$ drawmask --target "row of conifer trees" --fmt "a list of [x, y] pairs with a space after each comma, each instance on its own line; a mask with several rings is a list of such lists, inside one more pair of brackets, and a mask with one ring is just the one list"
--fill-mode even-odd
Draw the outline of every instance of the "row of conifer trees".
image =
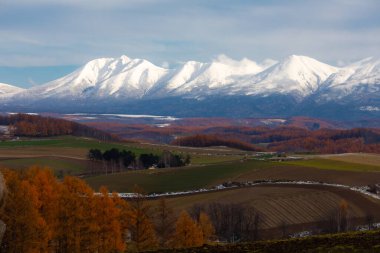
[[110, 194], [105, 187], [101, 188], [99, 193], [95, 193], [84, 181], [78, 178], [67, 176], [61, 181], [57, 180], [50, 170], [33, 167], [27, 170], [4, 170], [3, 173], [6, 184], [7, 193], [1, 206], [0, 218], [6, 225], [6, 230], [1, 245], [0, 251], [13, 253], [26, 252], [60, 252], [64, 253], [87, 252], [112, 252], [141, 251], [163, 247], [173, 247], [177, 248], [199, 246], [213, 239], [214, 233], [214, 228], [208, 216], [202, 212], [194, 219], [184, 210], [178, 216], [169, 208], [165, 199], [160, 199], [157, 205], [153, 206], [143, 196], [141, 189], [135, 187], [137, 197], [127, 201], [120, 199], [116, 193]]
[[107, 174], [110, 173], [119, 172], [126, 169], [146, 169], [152, 166], [160, 168], [175, 167], [179, 167], [184, 166], [190, 163], [190, 156], [188, 155], [179, 154], [168, 151], [164, 151], [163, 153], [159, 155], [150, 153], [143, 153], [139, 155], [129, 150], [120, 150], [116, 148], [111, 148], [103, 152], [99, 149], [90, 149], [88, 152], [87, 157], [90, 162], [89, 167], [89, 172], [92, 174], [99, 173], [103, 173]]

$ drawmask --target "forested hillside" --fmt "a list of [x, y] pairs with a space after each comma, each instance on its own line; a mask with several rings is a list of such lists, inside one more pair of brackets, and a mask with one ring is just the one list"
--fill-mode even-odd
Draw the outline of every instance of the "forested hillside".
[[196, 135], [194, 136], [182, 137], [177, 139], [172, 142], [173, 145], [185, 146], [198, 147], [221, 146], [225, 146], [238, 149], [250, 151], [262, 151], [263, 149], [249, 143], [247, 143], [237, 139], [227, 139], [220, 136], [214, 135]]
[[120, 139], [113, 135], [103, 131], [81, 124], [67, 120], [48, 117], [44, 117], [36, 115], [24, 114], [14, 114], [12, 115], [0, 115], [0, 125], [4, 125], [8, 126], [9, 130], [9, 134], [13, 136], [38, 137], [47, 137], [63, 135], [70, 135], [94, 138], [105, 141], [108, 140], [116, 140]]
[[[268, 151], [285, 152], [302, 152], [325, 153], [340, 153], [357, 152], [380, 153], [380, 129], [358, 128], [346, 130], [334, 129], [330, 129], [310, 130], [302, 128], [288, 127], [278, 127], [274, 128], [266, 127], [256, 127], [252, 128], [248, 127], [218, 127], [220, 128], [203, 130], [209, 134], [199, 134], [176, 138], [172, 143], [175, 145], [200, 147], [221, 145], [246, 150], [252, 150], [259, 151], [260, 149]], [[262, 144], [260, 148], [257, 147], [258, 144]]]

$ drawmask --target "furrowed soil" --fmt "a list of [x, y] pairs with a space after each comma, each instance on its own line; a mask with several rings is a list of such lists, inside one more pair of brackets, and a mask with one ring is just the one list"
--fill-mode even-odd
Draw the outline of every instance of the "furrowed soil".
[[[347, 201], [349, 208], [349, 217], [352, 219], [363, 220], [369, 214], [374, 215], [376, 219], [380, 219], [380, 201], [376, 200], [357, 192], [349, 191], [351, 190], [327, 186], [309, 185], [263, 185], [246, 188], [236, 189], [231, 189], [223, 191], [197, 194], [187, 196], [173, 197], [168, 197], [167, 202], [177, 213], [183, 210], [190, 210], [195, 205], [204, 205], [210, 203], [240, 203], [249, 205], [254, 207], [260, 214], [262, 221], [261, 229], [271, 229], [280, 227], [283, 224], [294, 225], [298, 225], [298, 229], [310, 229], [310, 225], [326, 220], [333, 210], [337, 209], [342, 200]], [[152, 200], [152, 204], [157, 204], [157, 200]]]

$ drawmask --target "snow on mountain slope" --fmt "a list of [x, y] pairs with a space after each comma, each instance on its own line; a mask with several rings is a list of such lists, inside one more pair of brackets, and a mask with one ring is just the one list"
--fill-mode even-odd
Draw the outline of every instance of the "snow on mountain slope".
[[72, 73], [51, 82], [25, 90], [4, 84], [0, 84], [0, 103], [2, 110], [13, 110], [17, 108], [25, 111], [86, 112], [153, 114], [173, 114], [173, 110], [179, 116], [227, 116], [270, 117], [301, 115], [335, 118], [339, 117], [347, 119], [365, 117], [378, 117], [380, 113], [380, 59], [368, 58], [343, 68], [334, 67], [305, 56], [292, 55], [279, 62], [268, 60], [259, 64], [245, 58], [239, 61], [222, 56], [208, 63], [189, 61], [174, 69], [161, 68], [143, 59], [131, 59], [126, 56], [118, 58], [102, 58], [91, 61]]
[[81, 68], [66, 76], [43, 85], [29, 89], [20, 95], [26, 97], [31, 96], [49, 98], [53, 97], [64, 98], [85, 98], [116, 97], [120, 96], [137, 98], [143, 96], [161, 77], [167, 73], [167, 70], [156, 66], [146, 60], [136, 59], [132, 60], [125, 56], [118, 58], [103, 58], [94, 60], [89, 62]]
[[33, 87], [18, 95], [20, 96], [30, 98], [38, 97], [42, 98], [51, 97], [74, 97], [81, 96], [88, 89], [95, 86], [99, 81], [110, 76], [114, 70], [111, 66], [111, 63], [115, 60], [111, 58], [102, 58], [100, 59], [92, 60], [86, 64], [81, 68], [75, 71], [70, 74], [56, 80], [52, 81], [40, 86]]
[[160, 82], [155, 85], [150, 92], [149, 96], [154, 97], [163, 97], [168, 95], [172, 90], [176, 89], [182, 85], [197, 77], [201, 72], [205, 64], [200, 62], [192, 61], [188, 61], [178, 68], [179, 69], [174, 69], [168, 72], [167, 76], [163, 78]]
[[[264, 67], [246, 58], [239, 61], [236, 61], [227, 57], [227, 56], [222, 55], [210, 63], [203, 63], [191, 61], [185, 63], [168, 78], [162, 86], [160, 91], [157, 92], [160, 94], [167, 94], [173, 96], [180, 96], [195, 97], [211, 95], [215, 95], [220, 93], [224, 93], [225, 87], [237, 82], [243, 76], [247, 76], [254, 75], [264, 70]], [[270, 66], [270, 62], [266, 62], [268, 68]]]
[[7, 84], [3, 83], [0, 83], [0, 95], [10, 95], [23, 91], [24, 89], [22, 88]]
[[118, 99], [122, 101], [147, 98], [147, 99], [172, 97], [203, 98], [210, 96], [243, 95], [264, 97], [276, 94], [288, 96], [300, 101], [312, 95], [320, 94], [322, 98], [329, 96], [333, 98], [340, 94], [351, 94], [353, 90], [361, 89], [371, 93], [379, 93], [380, 73], [380, 60], [369, 58], [343, 68], [334, 67], [305, 56], [292, 55], [279, 62], [269, 60], [260, 64], [245, 58], [238, 62], [223, 55], [209, 63], [189, 61], [174, 69], [167, 69], [159, 67], [143, 59], [131, 59], [126, 56], [118, 58], [101, 58], [89, 62], [79, 69], [68, 75], [43, 85], [24, 90], [15, 90], [14, 100], [37, 101], [42, 98], [78, 100], [97, 100]]
[[130, 61], [120, 73], [111, 76], [111, 77], [100, 82], [96, 90], [92, 92], [98, 95], [96, 96], [105, 97], [110, 95], [117, 97], [123, 97], [140, 98], [147, 94], [152, 87], [164, 76], [168, 73], [168, 70], [154, 65], [148, 61], [139, 59], [135, 59]]
[[118, 58], [103, 58], [94, 60], [89, 62], [81, 68], [66, 76], [37, 87], [34, 87], [17, 95], [18, 98], [33, 100], [44, 98], [89, 99], [106, 99], [107, 97], [136, 99], [145, 98], [160, 98], [168, 96], [189, 96], [193, 97], [202, 96], [213, 95], [224, 92], [225, 88], [232, 84], [237, 83], [242, 77], [255, 75], [276, 62], [271, 61], [265, 62], [265, 68], [255, 62], [245, 58], [240, 61], [236, 61], [225, 56], [221, 56], [210, 63], [205, 63], [190, 61], [185, 63], [177, 69], [167, 69], [156, 66], [148, 61], [140, 59], [131, 59], [126, 56]]
[[316, 91], [323, 82], [332, 74], [338, 71], [339, 69], [335, 67], [322, 63], [314, 59], [304, 56], [291, 55], [278, 63], [258, 74], [247, 79], [241, 81], [243, 87], [244, 85], [245, 95], [269, 94], [273, 93], [284, 94], [292, 94], [302, 99]]
[[367, 58], [347, 66], [329, 77], [322, 86], [320, 92], [320, 100], [324, 100], [341, 99], [347, 96], [353, 95], [357, 96], [364, 92], [367, 96], [371, 94], [380, 94], [380, 59], [372, 58]]

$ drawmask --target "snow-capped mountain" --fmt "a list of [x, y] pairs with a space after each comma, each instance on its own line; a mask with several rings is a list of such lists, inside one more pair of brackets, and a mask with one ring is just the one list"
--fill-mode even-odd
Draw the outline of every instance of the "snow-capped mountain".
[[235, 61], [223, 55], [210, 63], [204, 63], [192, 61], [186, 62], [176, 69], [164, 69], [142, 59], [131, 59], [126, 56], [118, 58], [101, 58], [89, 62], [81, 68], [66, 76], [43, 85], [22, 92], [18, 95], [27, 98], [53, 98], [60, 98], [81, 99], [85, 98], [96, 99], [101, 99], [110, 97], [127, 99], [158, 98], [170, 96], [182, 96], [190, 98], [195, 98], [216, 95], [252, 95], [277, 93], [293, 95], [302, 98], [312, 93], [318, 89], [319, 85], [333, 73], [337, 72], [338, 68], [333, 67], [308, 57], [292, 55], [279, 62], [272, 62], [261, 65], [255, 62], [245, 58], [240, 61]]
[[11, 85], [3, 83], [0, 83], [0, 95], [10, 95], [20, 92], [24, 90], [25, 89], [21, 88]]
[[267, 95], [272, 93], [291, 94], [301, 99], [315, 92], [326, 79], [332, 74], [337, 72], [338, 68], [322, 63], [314, 59], [304, 56], [291, 55], [283, 60], [253, 77], [249, 82], [251, 85], [246, 92], [247, 95], [258, 94], [262, 93]]
[[237, 61], [223, 55], [208, 63], [188, 61], [173, 69], [162, 68], [144, 59], [131, 59], [125, 55], [118, 58], [102, 58], [93, 60], [70, 74], [59, 79], [26, 90], [1, 84], [0, 91], [7, 94], [0, 96], [4, 108], [12, 108], [12, 105], [25, 110], [53, 110], [74, 112], [83, 111], [142, 113], [156, 113], [186, 116], [188, 115], [235, 116], [287, 115], [303, 115], [320, 116], [323, 111], [332, 114], [338, 107], [341, 114], [347, 107], [350, 114], [358, 112], [380, 113], [380, 59], [368, 58], [342, 68], [331, 66], [306, 56], [291, 55], [280, 61], [269, 60], [259, 63], [245, 58]]
[[81, 68], [66, 76], [43, 85], [35, 87], [18, 94], [20, 96], [32, 99], [35, 98], [39, 99], [44, 98], [66, 98], [70, 99], [101, 98], [119, 97], [140, 98], [144, 96], [163, 76], [167, 74], [168, 70], [156, 66], [146, 60], [138, 59], [131, 59], [126, 56], [118, 58], [103, 58], [94, 60], [89, 62]]
[[352, 96], [357, 99], [364, 99], [374, 95], [380, 97], [380, 59], [376, 59], [371, 57], [352, 64], [331, 75], [324, 83], [319, 92], [319, 101], [340, 100]]
[[224, 93], [228, 94], [232, 84], [238, 83], [240, 79], [245, 76], [252, 76], [262, 71], [271, 65], [262, 66], [255, 62], [245, 58], [240, 61], [235, 61], [225, 56], [221, 56], [210, 63], [203, 63], [192, 61], [186, 62], [179, 68], [173, 71], [168, 75], [167, 79], [161, 80], [161, 84], [151, 93], [149, 95], [150, 97], [161, 96], [183, 96], [197, 98]]

